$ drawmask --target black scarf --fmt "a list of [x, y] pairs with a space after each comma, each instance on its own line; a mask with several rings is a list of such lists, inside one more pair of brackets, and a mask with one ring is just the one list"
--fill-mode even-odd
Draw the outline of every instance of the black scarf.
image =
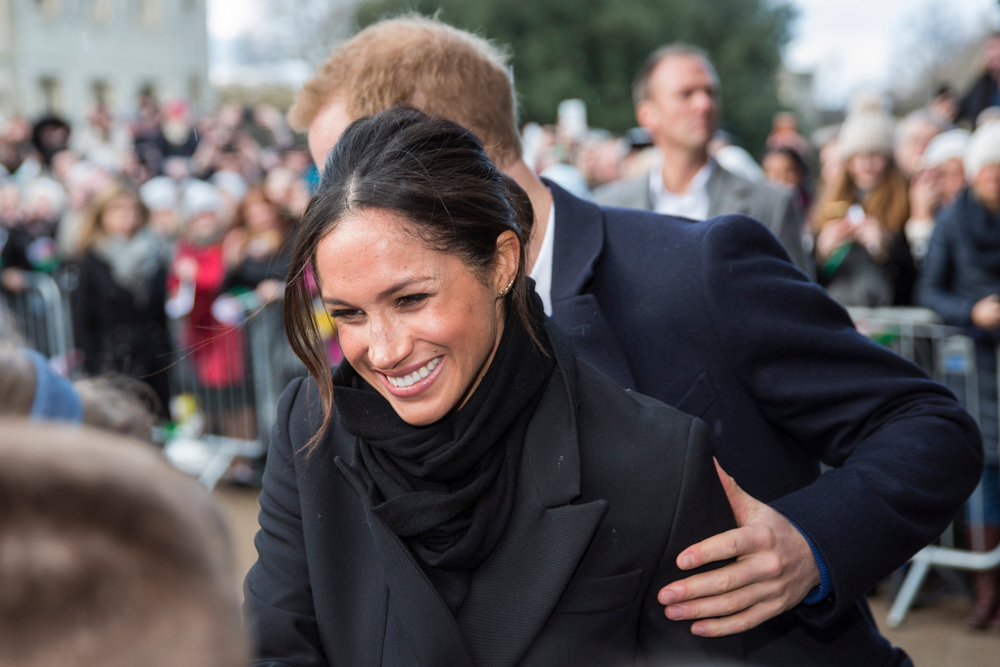
[[426, 568], [458, 573], [474, 569], [488, 557], [504, 532], [511, 511], [525, 433], [554, 365], [554, 356], [544, 330], [544, 316], [540, 300], [532, 290], [531, 318], [536, 337], [545, 344], [547, 355], [538, 350], [518, 316], [508, 314], [499, 346], [482, 381], [462, 408], [431, 425], [418, 427], [407, 424], [397, 415], [387, 400], [358, 375], [345, 359], [334, 375], [334, 395], [342, 426], [357, 439], [354, 467], [367, 488], [373, 512], [406, 542]]
[[975, 197], [971, 189], [967, 187], [958, 197], [954, 205], [954, 214], [958, 216], [958, 225], [959, 233], [963, 241], [970, 250], [973, 263], [977, 266], [1000, 273], [1000, 218], [991, 215]]

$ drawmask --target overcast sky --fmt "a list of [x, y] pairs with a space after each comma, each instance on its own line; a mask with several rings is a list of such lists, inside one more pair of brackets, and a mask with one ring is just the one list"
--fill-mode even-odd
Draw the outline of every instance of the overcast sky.
[[[948, 12], [969, 27], [986, 24], [995, 26], [1000, 24], [1000, 3], [996, 0], [792, 0], [791, 4], [799, 8], [799, 18], [794, 27], [794, 37], [785, 54], [787, 64], [794, 70], [812, 70], [816, 72], [817, 94], [819, 102], [833, 106], [840, 103], [857, 87], [885, 87], [894, 54], [898, 52], [903, 33], [914, 15], [932, 3], [948, 7]], [[258, 26], [262, 20], [258, 0], [208, 0], [210, 33], [217, 38], [231, 38]]]

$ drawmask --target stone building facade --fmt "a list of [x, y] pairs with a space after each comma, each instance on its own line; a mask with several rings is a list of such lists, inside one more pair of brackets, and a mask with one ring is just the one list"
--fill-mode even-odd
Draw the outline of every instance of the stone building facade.
[[132, 110], [140, 93], [149, 92], [161, 100], [184, 97], [198, 110], [204, 110], [210, 102], [206, 0], [0, 0], [0, 117], [19, 113], [33, 119], [48, 113], [57, 113], [75, 124], [82, 122], [96, 103], [103, 102], [114, 114]]

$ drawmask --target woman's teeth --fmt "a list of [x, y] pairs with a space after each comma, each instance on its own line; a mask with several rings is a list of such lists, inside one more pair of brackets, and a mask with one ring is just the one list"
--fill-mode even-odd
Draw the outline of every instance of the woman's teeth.
[[399, 377], [386, 376], [389, 382], [395, 387], [402, 388], [410, 386], [422, 379], [427, 377], [431, 373], [441, 360], [441, 357], [437, 357], [429, 362], [425, 365], [407, 376]]

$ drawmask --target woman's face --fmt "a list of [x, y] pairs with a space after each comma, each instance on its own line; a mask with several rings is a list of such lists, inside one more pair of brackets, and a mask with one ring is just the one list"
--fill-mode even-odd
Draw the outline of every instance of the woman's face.
[[979, 199], [987, 208], [993, 212], [1000, 210], [1000, 164], [987, 164], [980, 169], [974, 181], [973, 186], [975, 193]]
[[849, 158], [846, 163], [846, 169], [856, 187], [866, 192], [873, 190], [879, 185], [884, 177], [889, 165], [889, 157], [880, 153], [860, 153]]
[[797, 165], [791, 157], [785, 154], [778, 152], [771, 152], [765, 156], [762, 166], [764, 172], [767, 179], [773, 182], [786, 184], [794, 187], [798, 187], [802, 179]]
[[107, 205], [101, 217], [101, 227], [106, 235], [127, 239], [132, 237], [138, 230], [142, 223], [142, 217], [137, 200], [132, 196], [124, 194], [116, 197]]
[[513, 233], [506, 233], [498, 239], [513, 238], [500, 248], [495, 270], [485, 280], [456, 256], [428, 248], [406, 229], [407, 222], [397, 214], [379, 209], [369, 209], [345, 218], [317, 245], [316, 264], [323, 301], [336, 322], [340, 346], [352, 367], [386, 399], [405, 422], [414, 425], [432, 424], [463, 405], [486, 372], [502, 333], [502, 309], [498, 294], [516, 273], [518, 245]]

